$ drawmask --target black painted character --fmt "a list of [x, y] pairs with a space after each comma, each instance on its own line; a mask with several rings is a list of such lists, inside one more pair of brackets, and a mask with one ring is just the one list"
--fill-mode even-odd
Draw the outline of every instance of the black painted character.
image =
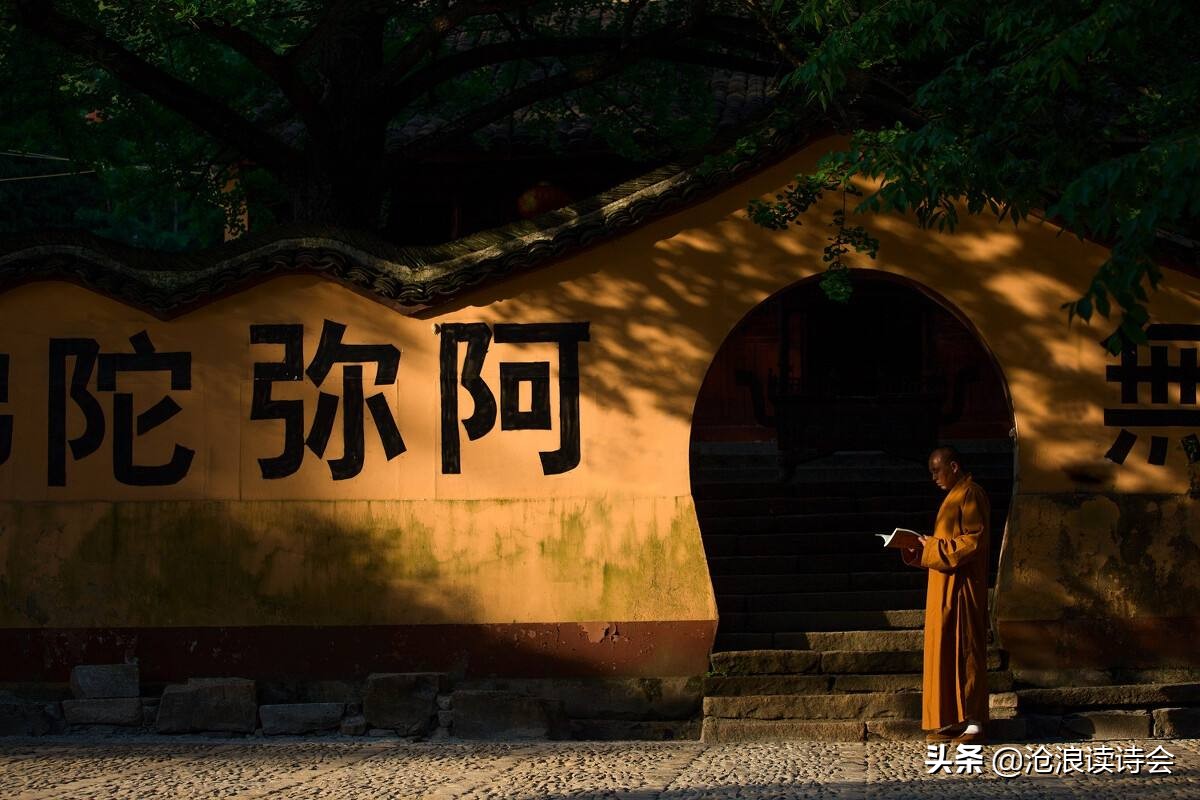
[[[134, 353], [100, 353], [97, 340], [86, 338], [49, 339], [49, 358], [48, 483], [52, 486], [66, 486], [66, 452], [69, 445], [73, 460], [81, 460], [98, 450], [105, 438], [106, 420], [101, 405], [88, 388], [94, 368], [98, 365], [96, 383], [98, 391], [113, 392], [113, 436], [112, 455], [114, 476], [121, 483], [136, 486], [160, 486], [179, 483], [188, 473], [196, 451], [176, 444], [169, 462], [158, 465], [134, 464], [134, 439], [162, 425], [183, 409], [168, 395], [134, 418], [132, 393], [116, 391], [119, 374], [130, 372], [170, 372], [171, 391], [191, 390], [191, 352], [157, 353], [147, 331], [142, 331], [130, 337]], [[77, 437], [68, 441], [66, 431], [67, 396], [83, 411], [85, 430]], [[68, 389], [66, 374], [67, 361], [73, 356], [74, 362]]]
[[[13, 420], [12, 415], [0, 415], [0, 465], [6, 463], [11, 453], [13, 430]], [[9, 355], [0, 353], [0, 403], [7, 403], [9, 399], [9, 373], [10, 359]]]
[[319, 388], [335, 364], [342, 363], [344, 454], [327, 462], [334, 480], [352, 479], [361, 472], [365, 460], [364, 403], [369, 410], [389, 461], [406, 451], [406, 447], [383, 392], [364, 398], [361, 363], [370, 362], [377, 365], [375, 385], [395, 385], [401, 352], [392, 345], [345, 344], [342, 340], [347, 326], [325, 319], [317, 351], [307, 369], [303, 368], [303, 324], [263, 324], [250, 326], [251, 344], [281, 344], [285, 348], [282, 362], [255, 362], [251, 420], [283, 419], [285, 424], [283, 452], [278, 456], [258, 459], [263, 479], [279, 479], [295, 473], [302, 463], [305, 445], [319, 458], [323, 459], [340, 401], [336, 395], [320, 392], [313, 422], [306, 437], [303, 432], [304, 400], [272, 400], [271, 384], [281, 381], [302, 381], [305, 375]]
[[[1168, 346], [1155, 344], [1149, 347], [1149, 364], [1139, 362], [1139, 350], [1135, 345], [1122, 352], [1120, 364], [1107, 366], [1106, 381], [1121, 384], [1121, 404], [1137, 404], [1139, 385], [1149, 384], [1152, 405], [1165, 405], [1169, 402], [1168, 391], [1171, 384], [1178, 386], [1180, 406], [1197, 406], [1197, 388], [1200, 378], [1196, 347], [1180, 347], [1178, 364], [1168, 364]], [[1124, 462], [1138, 437], [1125, 427], [1200, 427], [1200, 409], [1186, 408], [1124, 409], [1105, 408], [1104, 425], [1122, 428], [1105, 457], [1119, 464]], [[1200, 325], [1180, 324], [1155, 324], [1147, 327], [1146, 336], [1151, 342], [1166, 341], [1200, 341]], [[1168, 447], [1167, 436], [1151, 436], [1148, 463], [1155, 465], [1165, 464]], [[1200, 441], [1194, 433], [1182, 438], [1185, 455], [1191, 463], [1200, 463]]]
[[[436, 327], [440, 338], [440, 371], [442, 472], [448, 475], [461, 473], [458, 397], [458, 344], [465, 341], [467, 348], [463, 363], [461, 385], [470, 393], [475, 410], [470, 417], [461, 421], [469, 440], [478, 440], [495, 427], [497, 405], [492, 391], [480, 375], [493, 335], [486, 323], [447, 323]], [[560, 445], [557, 450], [539, 453], [544, 475], [560, 474], [575, 468], [580, 462], [579, 398], [580, 386], [578, 343], [589, 341], [589, 322], [520, 324], [499, 323], [494, 326], [494, 340], [497, 344], [518, 343], [557, 343], [559, 358], [559, 407]], [[500, 362], [500, 418], [502, 430], [550, 430], [552, 426], [550, 411], [549, 362]], [[519, 409], [519, 385], [525, 381], [531, 385], [532, 403], [529, 411]]]

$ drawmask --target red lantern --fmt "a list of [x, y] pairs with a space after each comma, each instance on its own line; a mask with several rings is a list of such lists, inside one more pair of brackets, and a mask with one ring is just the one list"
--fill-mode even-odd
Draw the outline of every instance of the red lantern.
[[569, 195], [564, 191], [546, 181], [541, 181], [524, 192], [517, 198], [517, 211], [523, 219], [531, 219], [565, 205], [570, 201]]

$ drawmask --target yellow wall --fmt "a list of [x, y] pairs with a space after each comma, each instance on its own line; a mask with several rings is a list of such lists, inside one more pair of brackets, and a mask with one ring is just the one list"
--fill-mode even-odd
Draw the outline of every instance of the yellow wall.
[[[281, 277], [165, 322], [80, 288], [50, 281], [0, 294], [0, 351], [12, 355], [12, 397], [0, 412], [15, 415], [14, 454], [0, 469], [0, 559], [5, 577], [0, 626], [32, 626], [474, 622], [715, 619], [716, 611], [690, 493], [688, 447], [691, 414], [701, 381], [719, 345], [742, 316], [768, 295], [820, 270], [830, 204], [811, 213], [809, 223], [782, 234], [758, 228], [744, 214], [749, 197], [770, 196], [830, 145], [823, 142], [711, 199], [558, 263], [472, 291], [443, 307], [410, 318], [318, 277]], [[1048, 224], [1006, 225], [967, 218], [954, 236], [921, 231], [908, 219], [890, 215], [865, 221], [881, 241], [878, 261], [861, 263], [929, 286], [973, 324], [1008, 378], [1019, 437], [1018, 488], [996, 603], [1001, 620], [1055, 620], [1072, 613], [1137, 617], [1200, 616], [1200, 571], [1178, 572], [1171, 563], [1199, 557], [1200, 518], [1185, 492], [1200, 476], [1186, 461], [1174, 428], [1166, 466], [1146, 464], [1147, 433], [1120, 468], [1103, 458], [1117, 431], [1103, 425], [1103, 408], [1120, 405], [1117, 388], [1105, 381], [1105, 365], [1116, 363], [1097, 344], [1107, 325], [1068, 325], [1060, 304], [1077, 296], [1105, 254]], [[250, 420], [252, 364], [279, 358], [279, 348], [248, 343], [251, 323], [304, 323], [306, 363], [312, 357], [324, 318], [347, 324], [347, 343], [393, 343], [402, 350], [397, 385], [383, 387], [409, 451], [388, 463], [366, 414], [366, 468], [354, 479], [336, 482], [311, 452], [296, 475], [262, 481], [254, 459], [280, 451], [282, 422]], [[462, 435], [462, 474], [440, 471], [437, 323], [589, 321], [590, 341], [580, 344], [582, 462], [563, 475], [542, 475], [537, 452], [558, 446], [556, 373], [551, 374], [554, 431], [494, 431], [474, 443]], [[191, 351], [193, 389], [171, 393], [184, 411], [135, 443], [139, 462], [165, 461], [175, 441], [197, 450], [189, 475], [178, 486], [123, 487], [112, 478], [111, 425], [101, 450], [80, 462], [67, 458], [68, 486], [46, 486], [47, 338], [93, 336], [105, 352], [130, 352], [128, 337], [145, 328], [159, 351]], [[1200, 323], [1200, 282], [1173, 272], [1150, 303], [1154, 322]], [[1127, 532], [1117, 503], [1100, 499], [1075, 507], [1075, 493], [1174, 496], [1164, 523]], [[492, 344], [482, 375], [496, 392], [499, 360], [557, 360], [554, 345]], [[168, 389], [163, 373], [122, 376], [142, 411]], [[318, 390], [306, 382], [276, 385], [276, 398], [305, 398], [307, 428]], [[326, 458], [341, 454], [340, 416]], [[472, 401], [460, 388], [460, 418], [469, 415]], [[111, 420], [112, 393], [95, 392]], [[323, 390], [338, 394], [338, 365]], [[373, 394], [371, 366], [365, 368], [365, 393]], [[73, 433], [83, 425], [71, 403]], [[1136, 554], [1122, 540], [1137, 535]]]

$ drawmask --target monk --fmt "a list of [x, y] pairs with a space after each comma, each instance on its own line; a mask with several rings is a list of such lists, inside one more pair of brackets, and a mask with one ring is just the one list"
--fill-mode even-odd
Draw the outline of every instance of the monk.
[[901, 550], [906, 564], [928, 570], [927, 594], [925, 616], [922, 697], [922, 728], [928, 732], [927, 741], [983, 742], [988, 713], [986, 647], [988, 624], [987, 591], [990, 503], [984, 491], [964, 468], [960, 456], [952, 447], [941, 447], [932, 452], [928, 463], [932, 479], [947, 494], [940, 507], [932, 536], [921, 535], [921, 547]]

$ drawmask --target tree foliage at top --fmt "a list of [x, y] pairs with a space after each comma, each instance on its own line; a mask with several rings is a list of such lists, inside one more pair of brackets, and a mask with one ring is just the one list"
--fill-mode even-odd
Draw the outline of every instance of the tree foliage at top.
[[[911, 211], [923, 226], [953, 230], [962, 201], [967, 211], [1019, 222], [1041, 212], [1073, 232], [1108, 245], [1112, 249], [1081, 297], [1064, 305], [1069, 318], [1122, 313], [1119, 327], [1105, 342], [1112, 351], [1145, 341], [1147, 286], [1156, 287], [1162, 277], [1151, 256], [1161, 233], [1195, 232], [1200, 208], [1200, 17], [1186, 2], [1087, 0], [1000, 0], [988, 3], [960, 0], [803, 1], [747, 0], [793, 67], [785, 86], [854, 132], [848, 149], [826, 155], [812, 174], [800, 176], [775, 202], [751, 204], [753, 218], [768, 227], [784, 228], [826, 191], [838, 191], [859, 175], [882, 183], [855, 203], [857, 211]], [[869, 251], [876, 243], [860, 228], [846, 229], [844, 221], [837, 227], [844, 246]], [[870, 112], [875, 124], [863, 125], [854, 104], [868, 88], [880, 89]], [[845, 295], [848, 284], [839, 257], [825, 283], [833, 294]]]
[[[97, 177], [64, 182], [63, 223], [88, 223], [113, 236], [132, 229], [141, 244], [159, 247], [194, 245], [197, 229], [220, 230], [221, 208], [235, 224], [246, 202], [258, 227], [273, 210], [280, 222], [312, 222], [367, 229], [380, 228], [392, 192], [403, 191], [412, 170], [486, 141], [486, 129], [519, 116], [522, 130], [555, 145], [554, 128], [566, 117], [587, 115], [598, 138], [630, 157], [661, 156], [700, 147], [712, 136], [712, 99], [702, 66], [781, 73], [755, 22], [736, 14], [737, 2], [618, 0], [324, 0], [0, 0], [0, 150], [10, 178], [75, 171]], [[7, 228], [21, 228], [20, 196], [9, 194]], [[172, 208], [176, 232], [153, 235]], [[15, 192], [27, 184], [10, 180], [0, 191]], [[94, 204], [90, 219], [70, 210]]]
[[924, 226], [953, 230], [960, 209], [1019, 222], [1038, 212], [1112, 248], [1081, 297], [1065, 305], [1069, 318], [1121, 313], [1120, 327], [1107, 343], [1114, 350], [1143, 338], [1148, 292], [1162, 277], [1151, 256], [1163, 232], [1193, 232], [1200, 212], [1200, 18], [1181, 0], [995, 0], [500, 0], [0, 0], [0, 230], [27, 228], [32, 209], [21, 201], [37, 173], [64, 173], [57, 194], [42, 192], [60, 221], [155, 247], [193, 247], [248, 205], [257, 227], [269, 218], [377, 229], [416, 170], [487, 142], [486, 130], [516, 119], [552, 148], [562, 119], [585, 115], [614, 150], [649, 159], [696, 151], [713, 139], [711, 96], [702, 68], [724, 67], [782, 79], [778, 107], [797, 124], [827, 124], [853, 134], [848, 150], [830, 154], [773, 202], [751, 204], [751, 217], [770, 228], [787, 227], [826, 191], [846, 193], [859, 175], [883, 182], [836, 215], [824, 285], [835, 298], [849, 296], [844, 260], [852, 251], [873, 255], [878, 244], [865, 227], [848, 223], [852, 211], [912, 212]]

